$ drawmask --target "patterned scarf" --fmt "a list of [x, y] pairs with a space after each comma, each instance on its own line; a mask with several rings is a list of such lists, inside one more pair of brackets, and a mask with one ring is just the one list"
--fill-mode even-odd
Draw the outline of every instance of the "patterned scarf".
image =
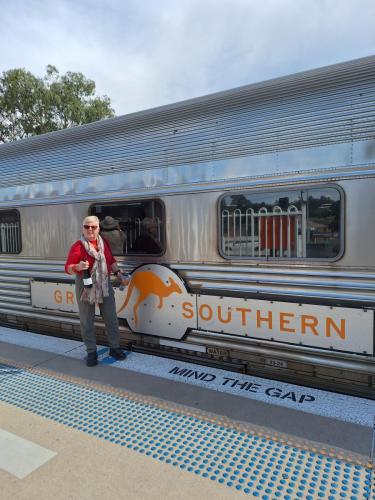
[[80, 240], [87, 253], [95, 259], [91, 274], [93, 285], [91, 288], [84, 288], [81, 297], [81, 301], [90, 303], [91, 304], [98, 304], [103, 303], [103, 298], [109, 296], [108, 273], [106, 261], [104, 253], [104, 242], [99, 234], [97, 238], [98, 246], [98, 251], [91, 245], [90, 245], [88, 240], [82, 235]]

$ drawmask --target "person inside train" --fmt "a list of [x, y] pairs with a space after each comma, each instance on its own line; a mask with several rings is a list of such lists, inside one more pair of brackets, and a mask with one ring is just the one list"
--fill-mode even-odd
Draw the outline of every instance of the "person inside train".
[[118, 220], [110, 216], [106, 216], [100, 223], [100, 229], [101, 227], [100, 236], [107, 241], [111, 248], [112, 253], [115, 255], [123, 255], [123, 250], [124, 244], [126, 237], [125, 233], [121, 229]]
[[158, 229], [158, 225], [156, 219], [148, 217], [145, 217], [142, 221], [142, 234], [137, 237], [132, 247], [132, 252], [150, 254], [160, 254], [162, 251], [162, 247], [159, 238]]
[[105, 323], [108, 340], [110, 348], [109, 352], [111, 356], [118, 360], [124, 360], [127, 355], [120, 349], [118, 321], [113, 289], [110, 280], [110, 273], [113, 272], [121, 281], [123, 285], [128, 285], [128, 277], [122, 274], [108, 244], [99, 234], [99, 220], [95, 215], [84, 218], [82, 225], [82, 237], [73, 244], [69, 252], [65, 266], [66, 274], [75, 275], [75, 284], [77, 301], [79, 309], [81, 334], [87, 351], [86, 366], [95, 366], [97, 362], [96, 338], [94, 325], [95, 317], [95, 306], [97, 303]]

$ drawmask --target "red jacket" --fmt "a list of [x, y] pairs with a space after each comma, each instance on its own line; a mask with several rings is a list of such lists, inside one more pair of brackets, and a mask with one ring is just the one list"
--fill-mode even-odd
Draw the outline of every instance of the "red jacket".
[[[95, 259], [87, 253], [81, 241], [77, 240], [72, 246], [69, 252], [65, 266], [65, 272], [69, 275], [68, 267], [73, 264], [77, 264], [81, 261], [87, 260], [89, 263], [89, 270], [91, 271]], [[117, 261], [113, 256], [110, 248], [108, 243], [103, 239], [104, 245], [104, 253], [107, 265], [108, 274], [110, 274], [112, 264]], [[82, 275], [82, 271], [77, 271], [76, 274]]]

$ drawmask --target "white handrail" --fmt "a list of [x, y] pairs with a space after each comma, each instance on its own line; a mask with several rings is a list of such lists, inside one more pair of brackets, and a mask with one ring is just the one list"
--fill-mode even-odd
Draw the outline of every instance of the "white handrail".
[[252, 208], [243, 209], [239, 208], [232, 210], [224, 209], [221, 213], [221, 227], [222, 247], [224, 254], [229, 256], [262, 257], [302, 257], [306, 255], [306, 238], [301, 234], [306, 228], [306, 222], [301, 219], [306, 216], [306, 212], [298, 209], [295, 205], [291, 205], [284, 210], [276, 204], [271, 211], [262, 206], [257, 212]]
[[20, 230], [18, 222], [12, 223], [6, 223], [2, 222], [4, 223], [0, 223], [0, 252], [5, 253], [18, 253], [20, 250]]

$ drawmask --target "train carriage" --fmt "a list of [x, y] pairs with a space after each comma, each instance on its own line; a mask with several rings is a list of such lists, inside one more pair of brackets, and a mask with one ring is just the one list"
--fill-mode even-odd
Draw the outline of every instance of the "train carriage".
[[[5, 325], [80, 339], [76, 300], [71, 279], [62, 270], [71, 243], [79, 237], [81, 220], [88, 214], [117, 219], [124, 235], [122, 250], [117, 250], [117, 261], [133, 276], [127, 290], [115, 289], [123, 345], [132, 349], [267, 376], [374, 397], [375, 378], [374, 337], [375, 275], [374, 246], [375, 178], [375, 56], [284, 77], [170, 105], [2, 145], [0, 149], [0, 322]], [[103, 323], [97, 318], [98, 339], [105, 342]]]

